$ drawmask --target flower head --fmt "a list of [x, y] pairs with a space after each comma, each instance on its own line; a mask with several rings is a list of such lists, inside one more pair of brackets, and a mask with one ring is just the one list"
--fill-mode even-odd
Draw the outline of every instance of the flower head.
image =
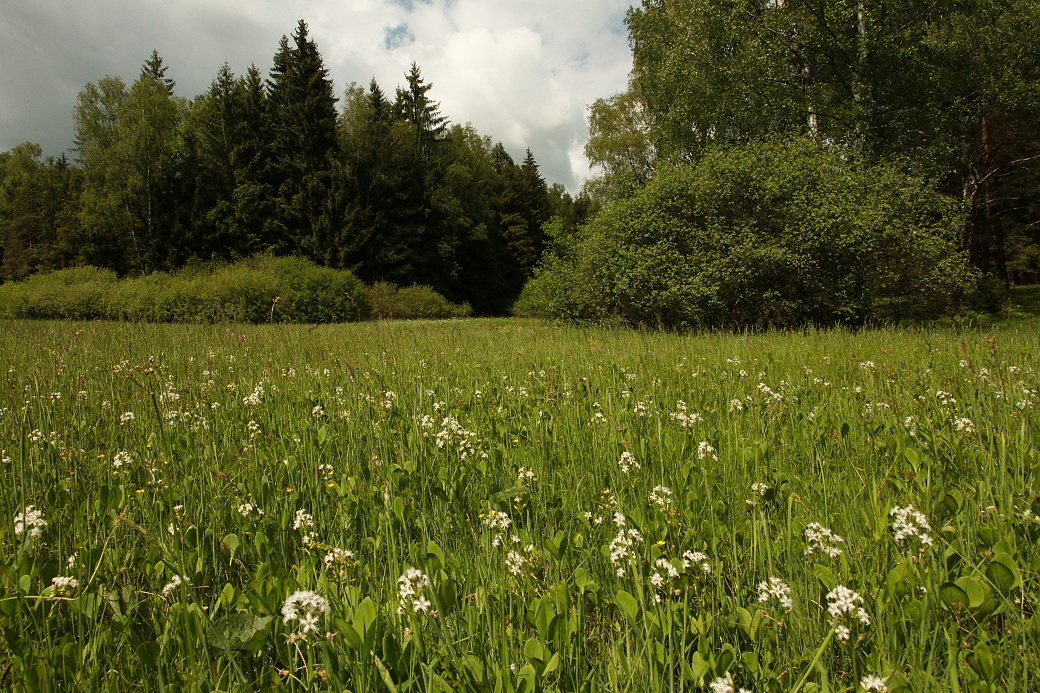
[[35, 509], [33, 505], [29, 505], [24, 508], [23, 512], [19, 513], [14, 516], [14, 532], [16, 536], [20, 536], [26, 532], [29, 538], [38, 538], [41, 534], [48, 524], [43, 518], [43, 511]]
[[311, 591], [297, 591], [286, 598], [281, 609], [284, 624], [292, 624], [295, 620], [302, 636], [307, 636], [310, 632], [318, 632], [318, 623], [321, 616], [330, 612], [330, 607], [327, 601], [320, 595]]

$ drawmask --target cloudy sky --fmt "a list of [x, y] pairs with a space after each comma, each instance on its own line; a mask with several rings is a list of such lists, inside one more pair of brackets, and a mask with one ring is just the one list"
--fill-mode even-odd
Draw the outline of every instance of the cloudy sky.
[[206, 90], [224, 60], [239, 75], [254, 63], [266, 74], [281, 36], [291, 34], [300, 18], [306, 19], [340, 95], [352, 80], [366, 85], [373, 76], [391, 95], [413, 60], [418, 63], [445, 115], [457, 123], [471, 122], [480, 133], [501, 141], [518, 160], [530, 146], [548, 182], [560, 182], [575, 192], [588, 170], [582, 151], [586, 136], [586, 108], [593, 100], [624, 90], [631, 61], [623, 19], [631, 0], [0, 0], [0, 152], [28, 140], [40, 143], [46, 154], [59, 154], [73, 145], [72, 111], [78, 92], [88, 83], [110, 74], [132, 82], [153, 48], [160, 52], [180, 95], [190, 99]]

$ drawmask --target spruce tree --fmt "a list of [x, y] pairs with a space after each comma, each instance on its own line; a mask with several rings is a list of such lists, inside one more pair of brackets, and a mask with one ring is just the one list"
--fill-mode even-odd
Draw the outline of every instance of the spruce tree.
[[275, 187], [274, 223], [269, 235], [270, 250], [280, 253], [302, 252], [316, 261], [325, 262], [335, 213], [328, 205], [333, 186], [337, 155], [336, 115], [336, 98], [317, 46], [310, 38], [306, 22], [300, 20], [290, 43], [286, 36], [282, 38], [267, 85], [269, 105], [268, 120], [272, 145], [272, 183]]

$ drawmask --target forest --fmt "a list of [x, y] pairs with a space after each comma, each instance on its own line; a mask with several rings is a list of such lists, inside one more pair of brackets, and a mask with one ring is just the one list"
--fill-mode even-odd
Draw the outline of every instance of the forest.
[[75, 159], [47, 157], [31, 142], [0, 155], [0, 276], [5, 282], [56, 269], [90, 265], [130, 277], [264, 255], [301, 257], [326, 268], [348, 270], [363, 282], [428, 287], [479, 315], [513, 314], [686, 328], [843, 324], [926, 319], [966, 309], [997, 311], [1009, 286], [1040, 280], [1040, 55], [1040, 7], [1027, 0], [645, 0], [626, 15], [633, 62], [627, 90], [589, 105], [586, 155], [595, 172], [577, 196], [545, 181], [530, 149], [519, 164], [490, 137], [448, 120], [416, 63], [391, 97], [376, 82], [349, 85], [339, 99], [305, 21], [280, 43], [266, 78], [255, 65], [241, 76], [222, 66], [208, 91], [189, 102], [177, 94], [161, 57], [153, 52], [132, 84], [110, 76], [86, 85], [75, 104]]
[[131, 84], [111, 76], [86, 85], [75, 102], [75, 157], [44, 157], [39, 146], [28, 142], [0, 155], [0, 277], [9, 281], [52, 270], [89, 265], [131, 276], [174, 270], [198, 262], [233, 261], [257, 255], [302, 256], [321, 266], [352, 271], [362, 281], [426, 286], [480, 314], [505, 314], [530, 275], [544, 247], [542, 225], [554, 216], [572, 217], [580, 208], [560, 185], [547, 186], [531, 151], [518, 163], [501, 146], [468, 125], [451, 124], [431, 95], [431, 87], [415, 63], [391, 97], [373, 80], [367, 89], [352, 83], [339, 100], [308, 26], [302, 19], [291, 37], [283, 37], [266, 78], [255, 65], [239, 77], [225, 63], [206, 92], [189, 102], [177, 94], [162, 58], [154, 51]]

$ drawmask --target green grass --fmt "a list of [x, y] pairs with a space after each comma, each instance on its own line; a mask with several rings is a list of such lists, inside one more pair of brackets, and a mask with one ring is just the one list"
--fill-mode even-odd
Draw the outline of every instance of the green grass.
[[[699, 691], [730, 675], [737, 687], [757, 691], [854, 691], [866, 676], [881, 676], [892, 691], [1027, 691], [1037, 689], [1040, 658], [1037, 457], [1038, 323], [1030, 320], [1003, 323], [986, 332], [933, 329], [683, 336], [545, 326], [535, 322], [475, 320], [443, 323], [369, 323], [327, 326], [191, 326], [9, 321], [0, 330], [0, 517], [0, 686], [29, 690], [302, 690]], [[931, 544], [895, 540], [890, 510], [911, 505], [927, 517]], [[858, 593], [866, 617], [828, 614], [829, 592], [840, 584]], [[327, 604], [308, 633], [305, 606], [284, 619], [286, 599], [297, 591], [314, 592]], [[840, 555], [806, 554], [811, 522], [841, 535]], [[15, 533], [14, 518], [31, 506], [44, 514], [38, 538]], [[790, 588], [791, 605], [759, 600], [760, 584], [774, 577]], [[402, 602], [399, 579], [414, 567], [428, 578], [416, 578]], [[73, 577], [79, 584], [59, 591], [54, 577]]]

